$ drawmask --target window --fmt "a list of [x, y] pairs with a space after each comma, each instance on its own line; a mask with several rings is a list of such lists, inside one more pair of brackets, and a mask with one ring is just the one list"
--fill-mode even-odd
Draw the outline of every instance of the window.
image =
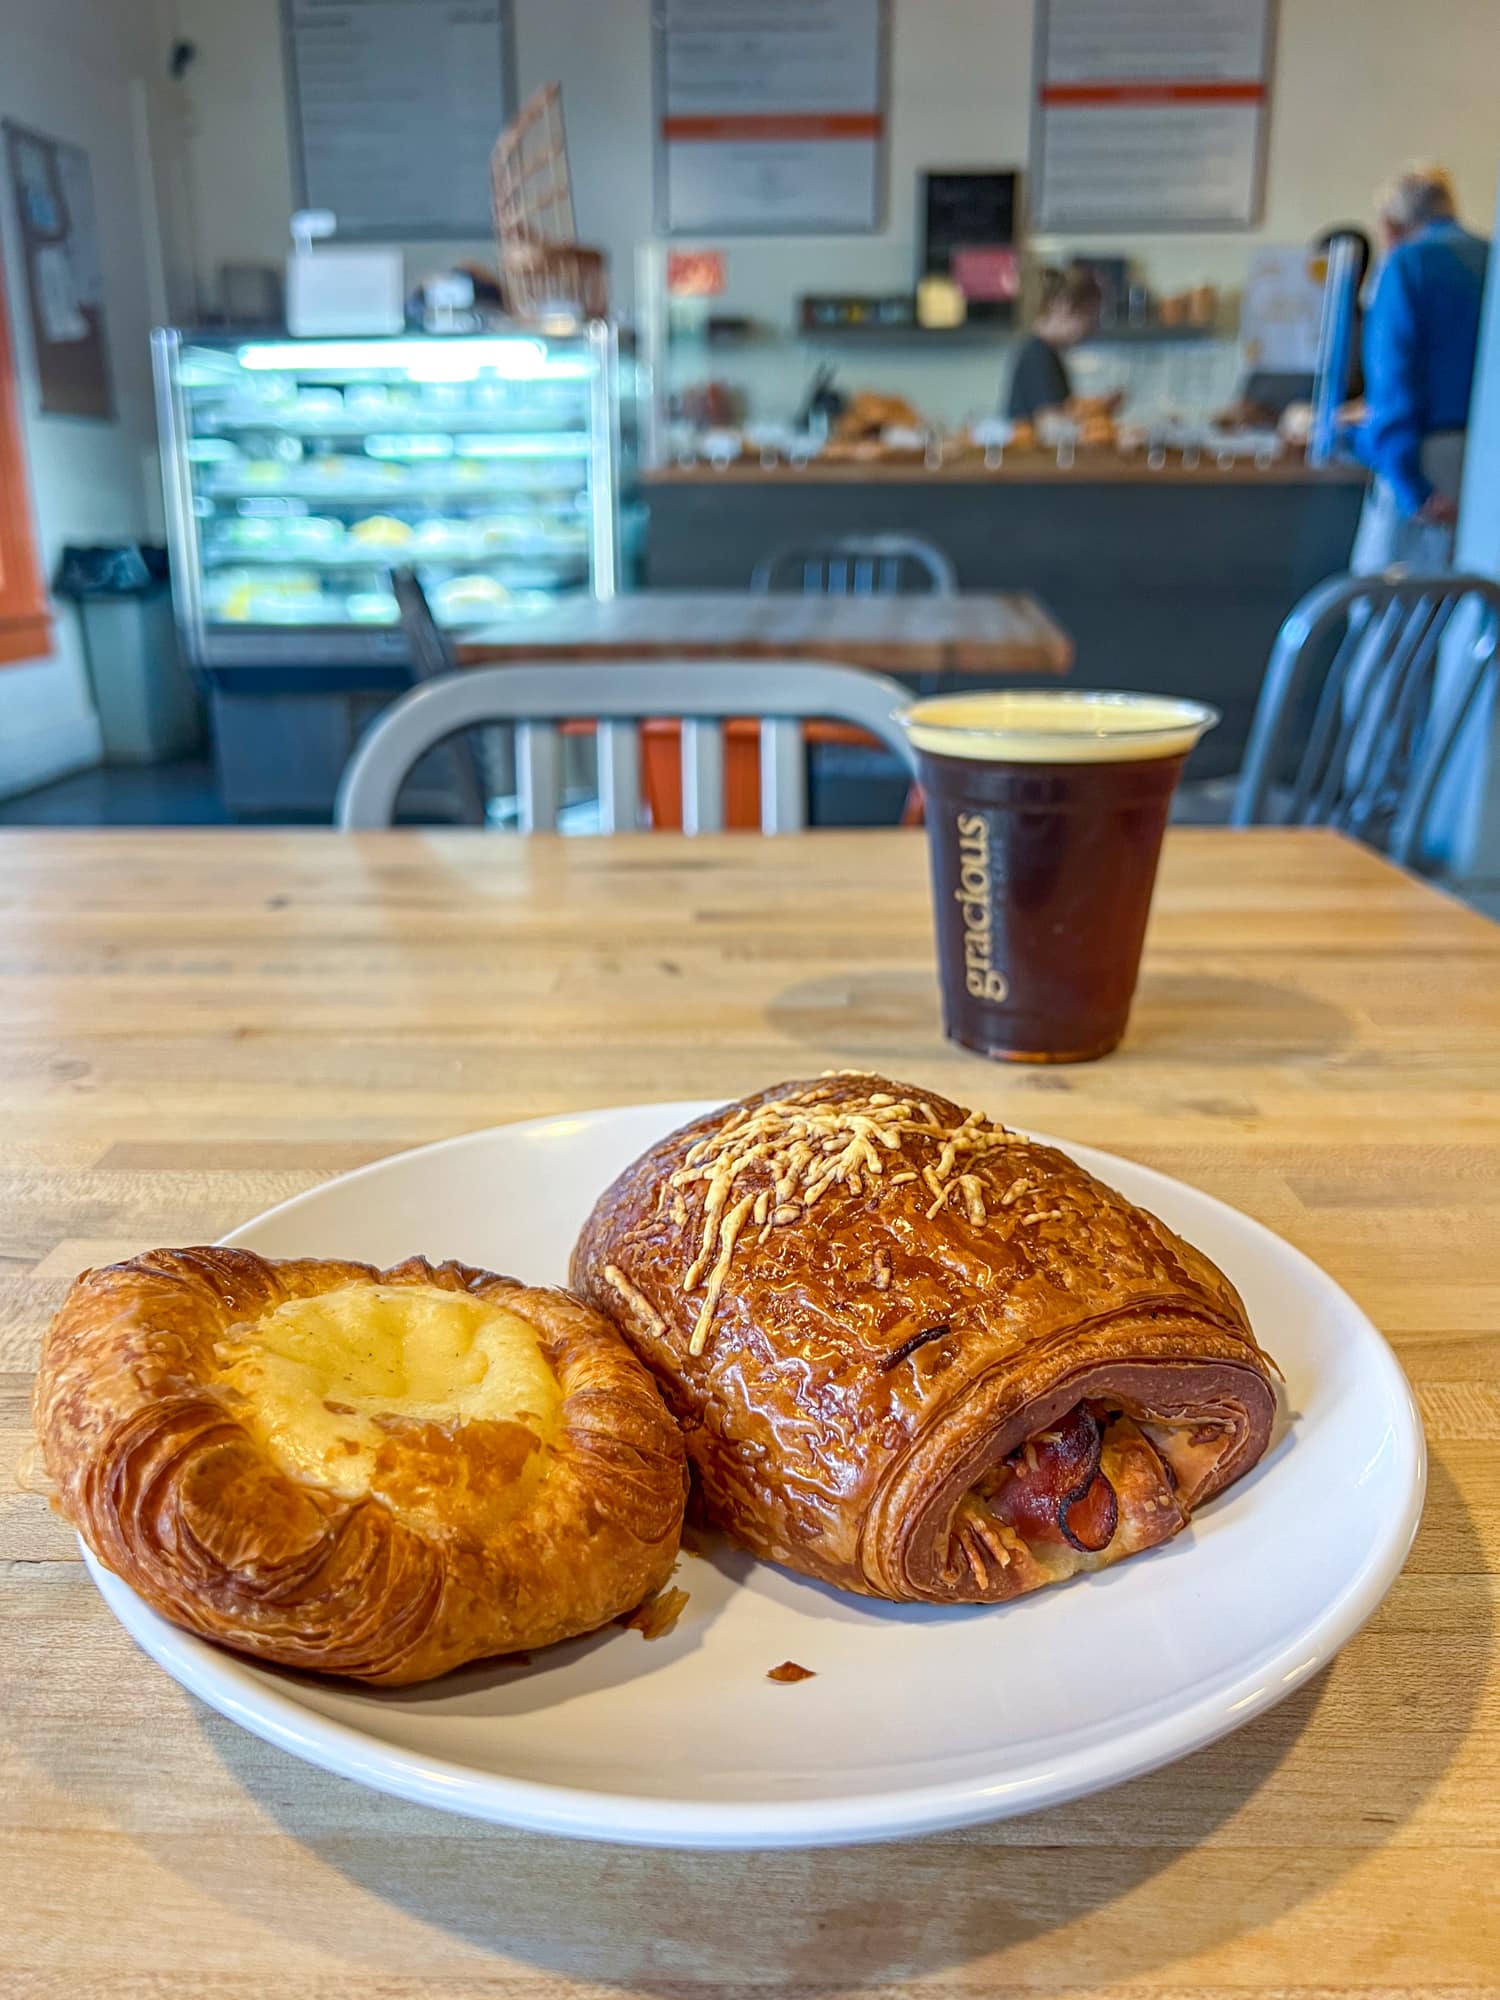
[[20, 414], [3, 279], [0, 273], [0, 664], [45, 655], [49, 649], [49, 619], [47, 599], [36, 557]]

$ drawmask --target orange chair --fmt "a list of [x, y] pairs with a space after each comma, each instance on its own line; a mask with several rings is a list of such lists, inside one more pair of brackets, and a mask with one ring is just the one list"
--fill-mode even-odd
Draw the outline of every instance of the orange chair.
[[[668, 719], [646, 720], [642, 726], [642, 790], [654, 830], [680, 830], [682, 826], [681, 723]], [[759, 723], [751, 718], [734, 718], [725, 723], [725, 826], [731, 830], [755, 830], [761, 825]], [[878, 740], [867, 732], [848, 725], [813, 720], [802, 725], [803, 740], [808, 746], [836, 744], [880, 748]]]

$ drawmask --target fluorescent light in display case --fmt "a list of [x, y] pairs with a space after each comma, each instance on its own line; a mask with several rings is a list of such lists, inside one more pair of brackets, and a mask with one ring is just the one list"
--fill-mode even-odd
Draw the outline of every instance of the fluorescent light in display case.
[[411, 379], [448, 382], [471, 381], [486, 373], [514, 380], [541, 378], [586, 378], [591, 369], [587, 359], [550, 357], [543, 342], [525, 337], [501, 336], [495, 338], [358, 340], [314, 340], [247, 343], [237, 350], [241, 367], [257, 372], [282, 372], [403, 370]]

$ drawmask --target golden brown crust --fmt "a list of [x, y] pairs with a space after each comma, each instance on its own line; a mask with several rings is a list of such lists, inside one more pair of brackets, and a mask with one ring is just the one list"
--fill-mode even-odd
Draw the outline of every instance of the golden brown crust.
[[[334, 1260], [270, 1261], [244, 1249], [160, 1250], [79, 1278], [45, 1338], [34, 1404], [36, 1426], [61, 1509], [97, 1556], [164, 1617], [266, 1661], [392, 1685], [427, 1679], [470, 1660], [547, 1643], [600, 1626], [665, 1582], [677, 1551], [686, 1482], [681, 1440], [649, 1377], [600, 1316], [573, 1297], [458, 1265], [414, 1259], [388, 1270]], [[236, 1415], [215, 1376], [215, 1343], [285, 1300], [361, 1285], [437, 1287], [489, 1300], [531, 1323], [562, 1390], [561, 1428], [526, 1507], [477, 1534], [471, 1514], [445, 1526], [441, 1480], [502, 1482], [515, 1471], [516, 1424], [420, 1424], [392, 1434], [386, 1487], [423, 1484], [426, 1512], [413, 1516], [369, 1495], [352, 1501], [283, 1474]]]
[[[933, 1094], [869, 1074], [842, 1073], [778, 1086], [697, 1120], [643, 1155], [600, 1199], [575, 1248], [571, 1281], [583, 1297], [615, 1318], [657, 1377], [684, 1429], [708, 1515], [752, 1551], [846, 1588], [898, 1599], [987, 1601], [1015, 1594], [1014, 1578], [977, 1576], [955, 1539], [962, 1502], [1009, 1454], [1082, 1402], [1160, 1427], [1189, 1426], [1219, 1442], [1176, 1493], [1173, 1522], [1246, 1471], [1266, 1449], [1276, 1405], [1272, 1375], [1233, 1286], [1206, 1257], [1053, 1148], [1031, 1144]], [[1145, 1544], [1137, 1522], [1108, 1559]]]

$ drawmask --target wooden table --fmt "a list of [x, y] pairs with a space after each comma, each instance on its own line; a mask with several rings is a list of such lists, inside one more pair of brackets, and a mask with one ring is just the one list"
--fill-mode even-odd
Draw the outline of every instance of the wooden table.
[[602, 601], [574, 598], [533, 616], [470, 631], [458, 652], [465, 664], [560, 658], [575, 660], [771, 657], [818, 658], [890, 673], [1064, 674], [1073, 662], [1072, 642], [1039, 603], [1023, 593], [961, 593], [950, 596], [843, 597], [724, 591], [645, 590]]
[[[1121, 1054], [1066, 1071], [993, 1068], [944, 1045], [936, 1029], [921, 841], [901, 833], [522, 843], [475, 834], [111, 833], [0, 836], [0, 1044], [6, 1128], [0, 1158], [0, 1670], [6, 1742], [0, 1793], [0, 1990], [31, 2000], [422, 2000], [546, 1996], [1114, 1995], [1139, 2000], [1475, 2000], [1500, 1991], [1500, 1695], [1494, 1627], [1500, 1531], [1500, 930], [1327, 834], [1187, 832], [1171, 838], [1134, 1025]], [[67, 1530], [13, 1480], [38, 1332], [77, 1268], [158, 1243], [202, 1240], [321, 1177], [400, 1146], [496, 1121], [610, 1102], [739, 1092], [779, 1076], [855, 1064], [882, 1066], [1036, 1127], [1125, 1152], [1194, 1181], [1260, 1217], [1324, 1263], [1389, 1332], [1417, 1388], [1434, 1459], [1426, 1519], [1410, 1563], [1378, 1614], [1328, 1671], [1243, 1731], [1174, 1768], [1037, 1817], [889, 1847], [743, 1857], [597, 1849], [481, 1827], [365, 1792], [287, 1758], [199, 1707], [133, 1648], [94, 1596]]]

